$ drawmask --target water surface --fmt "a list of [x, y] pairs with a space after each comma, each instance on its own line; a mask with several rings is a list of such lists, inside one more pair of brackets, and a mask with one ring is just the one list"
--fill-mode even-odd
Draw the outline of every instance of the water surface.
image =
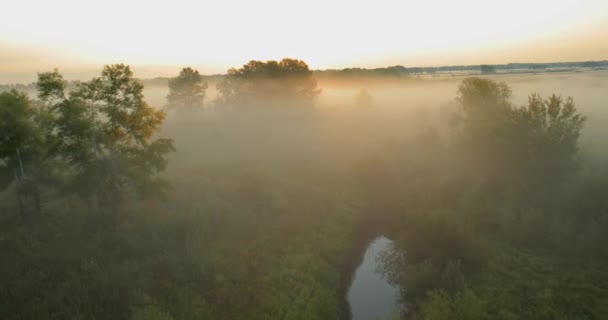
[[357, 269], [347, 295], [351, 310], [352, 319], [361, 320], [392, 319], [397, 319], [399, 311], [398, 292], [398, 288], [391, 285], [383, 275], [377, 270], [380, 263], [378, 260], [378, 254], [384, 250], [388, 249], [393, 242], [389, 239], [383, 236], [375, 239], [368, 247], [366, 251], [361, 264]]

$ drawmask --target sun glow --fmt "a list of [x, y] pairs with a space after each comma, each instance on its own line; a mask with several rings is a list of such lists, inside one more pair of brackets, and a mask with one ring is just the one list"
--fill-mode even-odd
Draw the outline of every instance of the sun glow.
[[[11, 13], [0, 19], [0, 48], [13, 48], [0, 55], [0, 70], [6, 71], [18, 64], [21, 70], [29, 65], [52, 67], [91, 66], [118, 61], [141, 66], [173, 66], [194, 65], [204, 67], [204, 73], [218, 73], [252, 59], [279, 59], [283, 57], [295, 57], [306, 60], [313, 68], [336, 68], [354, 66], [370, 67], [390, 64], [417, 65], [430, 65], [510, 62], [532, 56], [534, 60], [550, 61], [570, 58], [578, 60], [607, 58], [608, 19], [608, 0], [517, 0], [506, 2], [472, 0], [452, 1], [442, 0], [420, 1], [327, 1], [288, 2], [276, 0], [250, 1], [181, 1], [165, 2], [108, 0], [99, 2], [70, 0], [45, 1], [23, 0], [5, 5]], [[545, 43], [545, 48], [538, 48], [538, 43]], [[580, 46], [582, 39], [586, 39], [585, 46]]]

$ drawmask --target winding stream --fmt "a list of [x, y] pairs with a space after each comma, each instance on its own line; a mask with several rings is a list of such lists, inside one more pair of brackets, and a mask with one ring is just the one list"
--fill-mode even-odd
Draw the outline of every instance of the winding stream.
[[347, 294], [347, 299], [349, 303], [351, 310], [352, 319], [359, 320], [394, 319], [398, 319], [400, 307], [398, 299], [399, 292], [397, 287], [391, 285], [388, 281], [381, 273], [377, 271], [380, 263], [377, 259], [379, 253], [389, 248], [393, 241], [383, 236], [381, 236], [372, 241], [367, 248], [362, 261], [355, 273], [351, 284]]

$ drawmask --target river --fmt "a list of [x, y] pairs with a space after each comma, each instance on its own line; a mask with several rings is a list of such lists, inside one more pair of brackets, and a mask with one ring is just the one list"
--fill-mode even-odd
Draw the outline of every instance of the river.
[[399, 300], [399, 289], [389, 283], [387, 279], [378, 271], [378, 267], [381, 263], [378, 259], [378, 254], [384, 250], [389, 249], [393, 241], [383, 236], [381, 236], [372, 241], [367, 248], [362, 261], [355, 273], [351, 284], [347, 294], [347, 299], [350, 306], [352, 319], [361, 320], [398, 319], [400, 307]]

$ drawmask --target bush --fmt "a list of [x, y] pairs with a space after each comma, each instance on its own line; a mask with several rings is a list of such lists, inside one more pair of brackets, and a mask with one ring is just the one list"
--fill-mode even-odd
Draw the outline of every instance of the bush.
[[489, 319], [486, 304], [482, 299], [477, 296], [473, 290], [466, 289], [452, 296], [441, 290], [433, 291], [428, 294], [428, 300], [421, 305], [421, 309], [417, 318], [421, 320], [474, 320]]

